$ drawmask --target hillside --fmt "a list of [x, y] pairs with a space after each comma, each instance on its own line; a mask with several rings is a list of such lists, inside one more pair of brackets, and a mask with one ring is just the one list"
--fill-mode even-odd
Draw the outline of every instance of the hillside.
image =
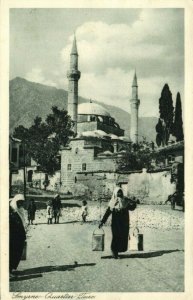
[[[30, 126], [37, 115], [44, 119], [49, 112], [50, 114], [50, 108], [54, 105], [61, 109], [62, 108], [67, 109], [67, 91], [53, 87], [48, 86], [37, 83], [31, 82], [19, 77], [14, 78], [16, 79], [11, 80], [9, 88], [10, 92], [10, 117], [9, 121], [10, 127], [10, 133], [14, 131], [12, 130], [19, 125], [22, 125], [26, 127]], [[130, 114], [120, 108], [113, 106], [108, 105], [95, 101], [100, 105], [104, 106], [115, 119], [124, 130], [125, 128], [125, 135], [129, 136]], [[154, 117], [148, 117], [144, 118], [139, 118], [139, 136], [143, 136], [150, 140], [155, 140], [155, 126], [158, 120]], [[87, 102], [90, 100], [80, 97], [79, 98], [79, 103]]]

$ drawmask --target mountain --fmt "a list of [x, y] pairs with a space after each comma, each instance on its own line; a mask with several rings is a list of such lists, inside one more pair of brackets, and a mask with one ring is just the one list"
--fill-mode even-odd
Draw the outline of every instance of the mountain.
[[[10, 131], [11, 134], [16, 126], [21, 125], [26, 127], [30, 126], [37, 115], [44, 119], [51, 111], [51, 107], [55, 105], [56, 106], [61, 109], [67, 109], [67, 100], [68, 92], [62, 89], [58, 89], [54, 87], [47, 86], [42, 84], [31, 82], [19, 77], [15, 77], [17, 78], [10, 80], [9, 89], [10, 101], [9, 105], [10, 109], [10, 117], [9, 119]], [[119, 124], [121, 128], [125, 129], [125, 135], [129, 136], [130, 114], [120, 108], [95, 101], [97, 103], [101, 105], [107, 109], [111, 115]], [[139, 136], [143, 136], [147, 138], [147, 140], [155, 140], [155, 126], [157, 122], [157, 118], [153, 117], [143, 117], [139, 119]], [[79, 103], [88, 102], [89, 100], [79, 96]]]

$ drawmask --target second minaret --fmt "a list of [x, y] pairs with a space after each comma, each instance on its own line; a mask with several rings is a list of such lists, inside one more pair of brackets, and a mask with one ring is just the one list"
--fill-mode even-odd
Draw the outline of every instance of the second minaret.
[[133, 143], [137, 144], [138, 142], [138, 109], [140, 104], [140, 100], [138, 98], [138, 90], [137, 79], [136, 72], [135, 72], [133, 80], [132, 89], [132, 99], [130, 100], [131, 110], [131, 116], [130, 133], [130, 138]]
[[73, 130], [76, 136], [77, 133], [77, 124], [78, 104], [78, 81], [80, 78], [81, 74], [79, 70], [78, 69], [78, 54], [76, 42], [76, 38], [74, 35], [74, 38], [71, 52], [70, 57], [70, 69], [67, 73], [67, 77], [69, 81], [68, 90], [68, 113], [71, 117], [72, 121], [74, 122], [74, 126]]

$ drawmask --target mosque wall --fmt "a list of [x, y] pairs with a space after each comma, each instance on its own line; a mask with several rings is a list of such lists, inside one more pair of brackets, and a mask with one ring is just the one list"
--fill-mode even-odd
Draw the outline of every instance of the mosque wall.
[[77, 129], [78, 133], [81, 133], [85, 131], [92, 131], [97, 130], [97, 122], [95, 121], [91, 121], [93, 122], [87, 122], [77, 123]]
[[88, 131], [101, 130], [107, 133], [107, 134], [109, 133], [114, 134], [118, 136], [124, 136], [124, 130], [118, 127], [112, 126], [109, 125], [98, 121], [86, 121], [88, 122], [83, 122], [77, 123], [77, 130], [80, 134], [81, 133], [85, 131]]
[[113, 159], [109, 157], [110, 158], [98, 158], [94, 156], [94, 148], [84, 148], [85, 142], [84, 140], [75, 140], [70, 142], [70, 150], [63, 150], [61, 154], [61, 189], [64, 193], [68, 191], [73, 192], [73, 188], [77, 181], [77, 173], [84, 172], [90, 172], [109, 171], [115, 171], [115, 167], [116, 165]]

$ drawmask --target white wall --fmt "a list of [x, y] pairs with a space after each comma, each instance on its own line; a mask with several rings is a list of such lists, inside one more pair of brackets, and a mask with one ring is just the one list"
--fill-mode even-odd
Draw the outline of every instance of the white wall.
[[145, 172], [132, 174], [128, 175], [128, 183], [126, 187], [126, 192], [128, 196], [134, 196], [140, 200], [146, 203], [163, 203], [167, 200], [168, 196], [174, 192], [173, 188], [173, 184], [171, 184], [170, 179], [171, 179], [171, 175], [169, 171], [162, 171], [164, 172], [151, 173], [147, 173]]

